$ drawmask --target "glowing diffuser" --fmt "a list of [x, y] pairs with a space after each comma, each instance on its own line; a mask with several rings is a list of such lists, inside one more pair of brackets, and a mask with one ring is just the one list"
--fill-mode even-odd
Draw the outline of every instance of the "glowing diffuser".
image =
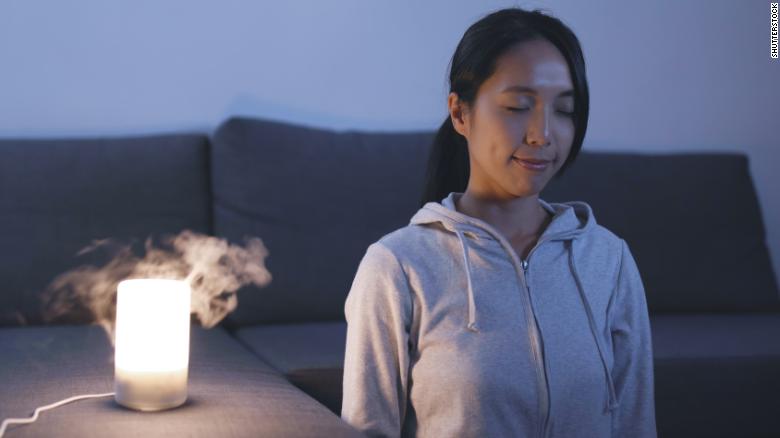
[[189, 284], [184, 281], [161, 279], [133, 279], [120, 282], [117, 291], [115, 338], [115, 400], [121, 405], [138, 410], [153, 411], [177, 407], [186, 402], [189, 354], [190, 312], [191, 293]]

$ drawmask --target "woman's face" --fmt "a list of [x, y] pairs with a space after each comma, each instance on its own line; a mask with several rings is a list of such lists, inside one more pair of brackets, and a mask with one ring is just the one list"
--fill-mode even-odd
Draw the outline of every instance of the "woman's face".
[[[455, 93], [450, 94], [448, 102], [455, 129], [467, 139], [470, 161], [469, 190], [482, 195], [508, 200], [513, 198], [537, 195], [562, 166], [570, 151], [574, 135], [574, 121], [571, 114], [574, 109], [573, 88], [567, 63], [557, 48], [546, 40], [535, 40], [517, 44], [498, 59], [495, 71], [479, 88], [475, 101], [471, 107], [460, 105]], [[526, 166], [519, 159], [545, 160], [547, 164], [540, 166]]]

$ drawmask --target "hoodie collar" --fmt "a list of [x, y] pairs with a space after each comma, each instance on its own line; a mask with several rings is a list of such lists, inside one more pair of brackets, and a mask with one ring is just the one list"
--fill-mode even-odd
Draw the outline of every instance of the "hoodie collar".
[[[464, 194], [460, 192], [452, 192], [439, 203], [435, 202], [427, 202], [411, 219], [410, 224], [425, 224], [440, 222], [447, 229], [454, 233], [456, 229], [462, 232], [469, 232], [477, 236], [499, 240], [499, 232], [492, 226], [483, 220], [466, 215], [456, 210], [454, 202]], [[596, 222], [590, 206], [586, 203], [578, 201], [572, 201], [564, 203], [549, 203], [539, 198], [540, 205], [553, 215], [553, 219], [538, 240], [564, 240], [573, 239], [592, 228]]]

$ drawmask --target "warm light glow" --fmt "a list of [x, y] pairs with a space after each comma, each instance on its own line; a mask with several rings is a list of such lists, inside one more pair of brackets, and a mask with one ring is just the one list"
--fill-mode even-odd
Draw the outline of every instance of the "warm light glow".
[[156, 410], [177, 406], [185, 401], [189, 353], [190, 313], [191, 291], [188, 283], [184, 281], [157, 279], [133, 279], [120, 282], [118, 286], [115, 337], [115, 373], [116, 399], [120, 404], [142, 410]]

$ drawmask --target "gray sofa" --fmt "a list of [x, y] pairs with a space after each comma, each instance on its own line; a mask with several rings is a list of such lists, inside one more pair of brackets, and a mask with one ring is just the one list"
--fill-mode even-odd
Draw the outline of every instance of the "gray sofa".
[[[108, 254], [76, 254], [95, 239], [111, 238], [144, 241], [147, 237], [174, 234], [186, 229], [240, 243], [247, 236], [261, 237], [270, 254], [265, 263], [274, 278], [266, 287], [246, 286], [238, 291], [239, 306], [217, 328], [192, 328], [189, 402], [179, 409], [146, 415], [119, 408], [108, 398], [81, 401], [44, 413], [35, 424], [12, 427], [7, 436], [351, 436], [357, 433], [339, 419], [345, 332], [343, 303], [366, 246], [392, 230], [405, 226], [419, 206], [426, 156], [433, 132], [385, 133], [337, 132], [264, 120], [233, 118], [222, 124], [213, 135], [183, 134], [114, 139], [0, 140], [0, 247], [5, 248], [0, 265], [0, 352], [0, 418], [26, 416], [36, 407], [78, 394], [111, 391], [113, 353], [106, 337], [78, 307], [53, 321], [43, 317], [40, 292], [59, 274], [84, 264], [105, 265]], [[642, 274], [651, 315], [655, 361], [657, 425], [660, 437], [780, 436], [780, 342], [780, 300], [766, 245], [763, 223], [745, 156], [737, 153], [655, 155], [583, 152], [576, 165], [546, 188], [541, 197], [549, 201], [585, 200], [593, 207], [597, 221], [628, 241]]]

